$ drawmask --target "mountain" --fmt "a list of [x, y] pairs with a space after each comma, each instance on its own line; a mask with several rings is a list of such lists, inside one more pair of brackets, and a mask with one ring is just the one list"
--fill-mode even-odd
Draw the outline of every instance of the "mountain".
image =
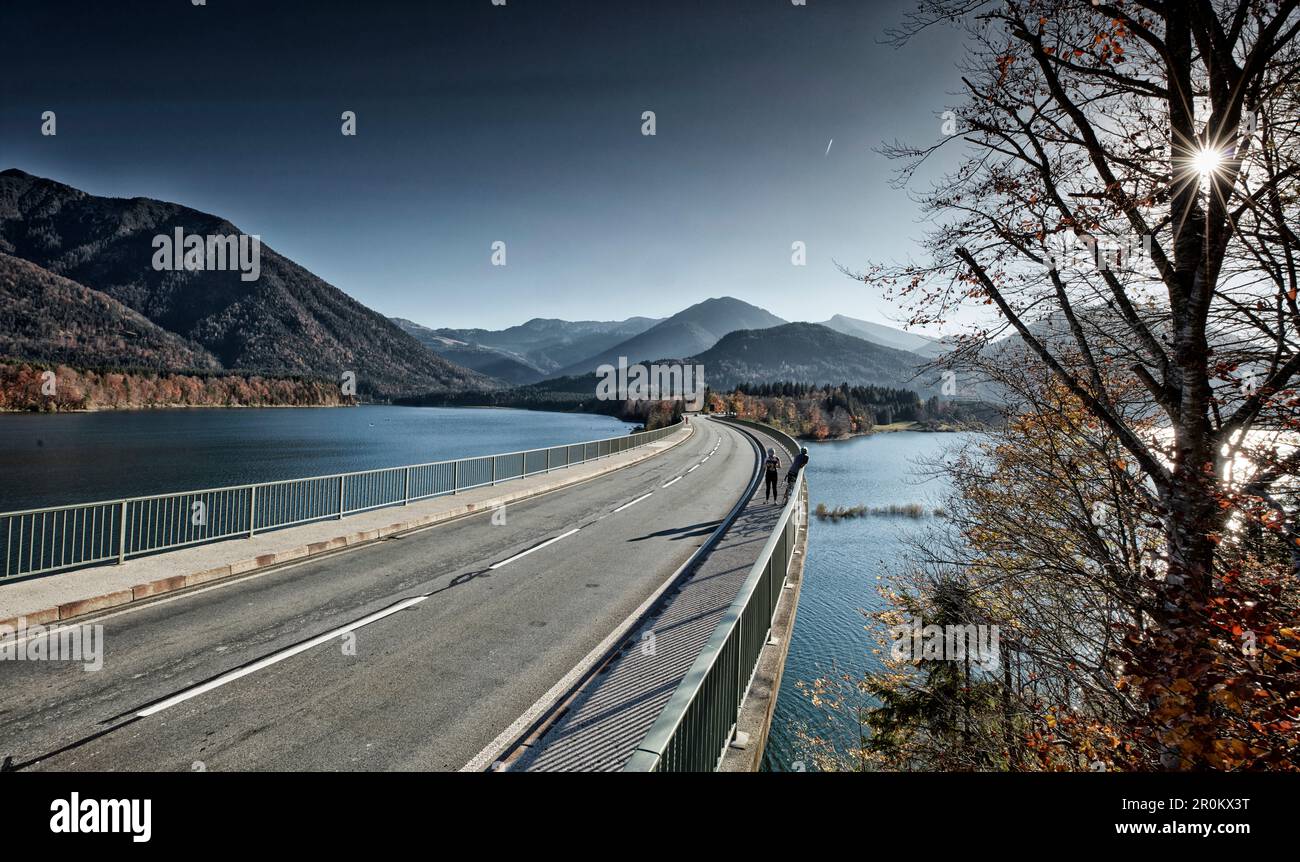
[[540, 370], [506, 352], [456, 339], [406, 319], [394, 317], [390, 319], [401, 329], [411, 335], [429, 349], [451, 362], [464, 367], [515, 385], [532, 383], [545, 376]]
[[910, 351], [929, 358], [934, 358], [947, 352], [948, 348], [939, 340], [876, 323], [836, 314], [830, 319], [819, 324], [841, 333], [894, 349]]
[[[727, 334], [708, 350], [689, 358], [658, 357], [648, 363], [681, 361], [704, 366], [704, 382], [715, 392], [731, 391], [740, 383], [764, 384], [789, 382], [804, 385], [848, 383], [853, 386], [910, 391], [909, 399], [937, 394], [937, 374], [922, 371], [928, 361], [912, 352], [889, 348], [837, 332], [819, 324], [791, 323], [759, 330], [740, 330]], [[576, 409], [600, 412], [618, 411], [622, 401], [596, 401], [599, 379], [593, 370], [579, 374], [553, 377], [532, 384], [484, 393], [469, 392], [408, 399], [408, 403], [521, 407], [537, 409]]]
[[934, 375], [919, 373], [926, 361], [914, 353], [886, 347], [835, 331], [823, 325], [807, 323], [791, 323], [762, 330], [741, 330], [726, 335], [708, 350], [687, 361], [704, 365], [705, 379], [713, 390], [727, 390], [742, 382], [762, 383], [781, 381], [861, 385], [912, 389], [927, 397], [934, 392]]
[[40, 361], [86, 367], [98, 366], [219, 371], [221, 363], [207, 350], [157, 326], [142, 315], [105, 294], [56, 275], [30, 262], [0, 253], [0, 357]]
[[227, 369], [250, 370], [272, 375], [308, 375], [339, 379], [344, 372], [354, 372], [359, 393], [385, 398], [406, 393], [491, 387], [496, 384], [482, 375], [457, 366], [435, 354], [391, 322], [262, 243], [259, 279], [244, 282], [238, 270], [154, 270], [154, 238], [159, 235], [235, 235], [240, 230], [225, 219], [176, 204], [144, 198], [119, 199], [94, 196], [66, 185], [11, 169], [0, 173], [0, 250], [112, 298], [160, 327], [202, 347]]
[[692, 356], [708, 350], [727, 334], [739, 330], [756, 330], [783, 325], [785, 321], [760, 308], [730, 297], [708, 299], [681, 311], [635, 336], [594, 354], [561, 370], [557, 376], [572, 376], [592, 373], [601, 364], [616, 364], [621, 355], [631, 363], [666, 357]]
[[495, 350], [536, 369], [540, 376], [547, 376], [566, 366], [641, 333], [660, 322], [655, 318], [633, 317], [620, 321], [568, 321], [556, 319], [535, 318], [523, 324], [496, 331], [481, 329], [434, 329], [435, 334], [454, 340]]

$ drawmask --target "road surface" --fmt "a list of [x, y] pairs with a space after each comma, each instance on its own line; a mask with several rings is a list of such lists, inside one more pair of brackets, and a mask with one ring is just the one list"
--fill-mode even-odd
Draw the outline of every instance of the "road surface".
[[78, 662], [0, 661], [0, 761], [5, 769], [86, 770], [448, 770], [462, 768], [569, 672], [681, 565], [735, 504], [754, 470], [756, 454], [747, 437], [720, 422], [698, 421], [691, 439], [655, 458], [570, 488], [508, 506], [503, 525], [487, 513], [85, 621], [104, 625], [104, 668], [87, 673]]

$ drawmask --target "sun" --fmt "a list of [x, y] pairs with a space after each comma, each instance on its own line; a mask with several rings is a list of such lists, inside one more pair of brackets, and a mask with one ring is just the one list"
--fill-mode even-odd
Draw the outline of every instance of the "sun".
[[1221, 170], [1226, 160], [1225, 152], [1213, 147], [1201, 147], [1192, 155], [1191, 166], [1203, 179], [1216, 174]]

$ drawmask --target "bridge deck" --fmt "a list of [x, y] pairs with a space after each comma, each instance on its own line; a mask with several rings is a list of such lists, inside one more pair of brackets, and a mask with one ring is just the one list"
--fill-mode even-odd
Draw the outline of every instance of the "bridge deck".
[[341, 520], [325, 520], [260, 533], [252, 538], [235, 538], [129, 559], [122, 565], [101, 565], [23, 580], [0, 583], [0, 625], [16, 626], [21, 617], [28, 625], [47, 624], [284, 563], [310, 557], [521, 500], [593, 478], [656, 456], [691, 437], [689, 426], [657, 442], [581, 464], [417, 502], [349, 515]]
[[[577, 695], [561, 717], [538, 738], [529, 742], [509, 769], [524, 771], [615, 771], [622, 768], [657, 718], [705, 645], [757, 559], [780, 514], [781, 504], [765, 503], [761, 484], [718, 544], [666, 602], [659, 613], [647, 621], [625, 645], [621, 653]], [[763, 450], [773, 446], [782, 460], [782, 477], [790, 457], [778, 442], [757, 431]]]
[[753, 473], [754, 451], [738, 432], [692, 420], [693, 435], [668, 452], [558, 493], [516, 501], [500, 521], [485, 514], [380, 541], [106, 613], [86, 621], [102, 628], [102, 668], [89, 674], [78, 661], [0, 661], [6, 721], [0, 723], [0, 770], [189, 770], [196, 761], [208, 772], [239, 770], [451, 770], [464, 768], [586, 660], [652, 597], [691, 555], [703, 525], [719, 523], [734, 506]]

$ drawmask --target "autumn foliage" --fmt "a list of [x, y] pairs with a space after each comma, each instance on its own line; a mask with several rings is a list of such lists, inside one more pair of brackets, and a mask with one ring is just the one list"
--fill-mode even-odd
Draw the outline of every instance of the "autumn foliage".
[[732, 412], [741, 417], [770, 424], [796, 437], [813, 440], [837, 439], [872, 432], [876, 426], [897, 423], [914, 423], [914, 427], [950, 430], [985, 426], [999, 417], [987, 404], [947, 401], [934, 397], [923, 401], [911, 390], [871, 386], [825, 385], [777, 382], [757, 384], [741, 384], [730, 392], [707, 392], [710, 412]]
[[342, 395], [339, 385], [331, 381], [303, 378], [278, 378], [233, 373], [207, 374], [166, 373], [146, 371], [112, 371], [77, 369], [61, 365], [40, 365], [32, 363], [0, 362], [0, 411], [55, 412], [82, 410], [176, 407], [331, 406], [347, 405], [353, 400]]

